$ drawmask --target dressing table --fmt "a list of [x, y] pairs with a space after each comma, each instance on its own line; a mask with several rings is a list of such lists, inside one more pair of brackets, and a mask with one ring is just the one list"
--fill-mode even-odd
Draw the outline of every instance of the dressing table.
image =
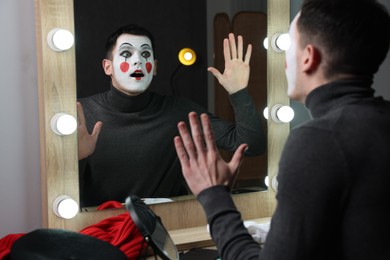
[[[42, 226], [48, 228], [58, 228], [76, 231], [109, 217], [124, 213], [125, 209], [113, 209], [79, 213], [71, 219], [60, 218], [53, 211], [53, 202], [59, 197], [63, 195], [69, 196], [78, 203], [79, 195], [77, 147], [77, 133], [60, 136], [53, 132], [51, 128], [51, 119], [58, 113], [66, 113], [76, 118], [76, 84], [75, 51], [74, 47], [62, 52], [57, 52], [50, 49], [47, 43], [47, 35], [54, 28], [64, 28], [74, 33], [73, 0], [35, 0], [38, 74], [40, 129], [41, 164], [42, 214], [43, 221]], [[150, 205], [151, 209], [159, 216], [177, 246], [179, 250], [212, 246], [212, 241], [206, 229], [207, 222], [200, 204], [193, 199], [178, 199], [172, 202]], [[254, 220], [259, 223], [267, 222], [272, 215], [276, 205], [274, 188], [269, 187], [267, 191], [263, 191], [240, 194], [235, 194], [233, 198], [244, 220]], [[286, 82], [284, 74], [284, 53], [277, 52], [268, 47], [267, 58], [267, 96], [268, 107], [271, 108], [278, 104], [289, 105], [289, 100], [286, 94]], [[279, 123], [268, 119], [268, 176], [271, 182], [277, 173], [279, 158], [290, 128], [289, 124]], [[289, 24], [290, 0], [271, 0], [267, 4], [268, 39], [272, 39], [275, 34], [287, 32]]]

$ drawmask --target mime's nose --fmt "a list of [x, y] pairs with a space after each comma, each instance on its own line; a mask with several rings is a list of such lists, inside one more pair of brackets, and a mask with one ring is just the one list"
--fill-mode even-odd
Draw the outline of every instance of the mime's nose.
[[133, 66], [140, 65], [142, 64], [142, 62], [139, 54], [138, 53], [134, 53], [133, 58]]

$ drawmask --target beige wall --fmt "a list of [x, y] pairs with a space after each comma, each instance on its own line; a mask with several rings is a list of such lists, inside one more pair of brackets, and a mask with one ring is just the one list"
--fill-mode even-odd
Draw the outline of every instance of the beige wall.
[[0, 80], [1, 84], [0, 105], [0, 228], [0, 238], [9, 233], [22, 233], [40, 227], [41, 221], [40, 190], [38, 109], [36, 63], [34, 4], [34, 0], [0, 0], [0, 32], [2, 40], [0, 44]]

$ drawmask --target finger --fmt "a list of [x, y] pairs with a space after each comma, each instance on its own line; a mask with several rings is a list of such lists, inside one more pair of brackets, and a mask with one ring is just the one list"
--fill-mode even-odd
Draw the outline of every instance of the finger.
[[232, 171], [236, 172], [240, 165], [244, 157], [244, 153], [247, 148], [248, 148], [247, 144], [241, 144], [234, 153], [230, 162], [229, 161], [229, 165]]
[[178, 125], [178, 127], [181, 139], [184, 147], [188, 155], [189, 159], [195, 159], [196, 157], [196, 151], [195, 146], [187, 128], [186, 124], [183, 122], [179, 122]]
[[248, 44], [247, 51], [246, 53], [244, 62], [247, 64], [249, 64], [251, 56], [252, 50], [252, 45], [250, 44]]
[[237, 52], [235, 38], [233, 33], [230, 33], [229, 36], [230, 49], [231, 53], [232, 59], [236, 59], [237, 57]]
[[232, 59], [230, 48], [229, 44], [229, 40], [225, 38], [223, 42], [223, 47], [224, 57], [225, 61], [228, 61]]
[[175, 148], [180, 162], [182, 167], [183, 168], [188, 166], [188, 156], [184, 146], [182, 140], [179, 136], [176, 136], [174, 139]]
[[198, 116], [195, 112], [191, 112], [190, 114], [189, 112], [189, 118], [191, 129], [192, 136], [196, 147], [197, 153], [197, 155], [204, 154], [205, 148], [205, 144], [202, 130], [200, 124]]
[[207, 148], [210, 152], [217, 152], [217, 149], [215, 141], [213, 132], [211, 126], [210, 120], [207, 114], [202, 114], [201, 117], [202, 127], [203, 127], [205, 139], [205, 143]]
[[98, 121], [95, 125], [92, 132], [92, 135], [95, 139], [96, 141], [101, 130], [102, 126], [103, 125], [101, 121]]
[[238, 37], [238, 59], [241, 60], [242, 60], [243, 56], [243, 38], [240, 34]]
[[85, 125], [85, 118], [82, 106], [80, 102], [77, 102], [76, 104], [77, 110], [77, 114], [78, 122], [79, 126]]
[[246, 151], [248, 147], [246, 144], [241, 144], [243, 145], [240, 145], [233, 155], [233, 156], [230, 162], [229, 163], [230, 172], [232, 173], [231, 177], [228, 183], [228, 186], [232, 188], [234, 185], [236, 181], [237, 177], [239, 173], [239, 169], [243, 161], [244, 157], [244, 152]]
[[209, 67], [207, 70], [214, 75], [217, 79], [218, 81], [222, 76], [222, 74], [217, 69], [213, 67]]

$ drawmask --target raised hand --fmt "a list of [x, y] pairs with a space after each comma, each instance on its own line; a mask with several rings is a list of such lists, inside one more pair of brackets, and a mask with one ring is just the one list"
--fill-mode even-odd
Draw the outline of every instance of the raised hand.
[[252, 50], [252, 45], [250, 44], [248, 45], [246, 53], [244, 58], [243, 43], [243, 39], [240, 34], [237, 38], [238, 42], [238, 46], [236, 46], [236, 42], [234, 34], [230, 33], [227, 38], [225, 38], [223, 42], [225, 65], [225, 69], [222, 75], [217, 69], [213, 67], [209, 67], [208, 70], [210, 72], [216, 77], [221, 85], [227, 90], [230, 95], [248, 86], [250, 70], [249, 64]]
[[90, 135], [86, 126], [84, 113], [83, 110], [82, 106], [78, 101], [77, 103], [77, 107], [78, 127], [77, 131], [78, 137], [78, 159], [80, 160], [85, 158], [91, 155], [94, 151], [96, 147], [98, 136], [102, 127], [102, 122], [98, 121], [95, 125], [92, 134]]
[[[174, 138], [175, 147], [179, 158], [184, 176], [190, 189], [196, 197], [203, 190], [216, 185], [225, 185], [230, 187], [234, 184], [240, 164], [243, 158], [243, 154], [248, 145], [242, 143], [235, 152], [230, 162], [225, 162], [220, 155], [215, 143], [214, 136], [211, 127], [209, 118], [206, 113], [200, 116], [201, 120], [200, 124], [197, 114], [192, 111], [189, 116], [192, 138], [184, 122], [178, 122], [178, 128], [181, 135]], [[201, 125], [202, 126], [204, 133], [202, 133]]]

